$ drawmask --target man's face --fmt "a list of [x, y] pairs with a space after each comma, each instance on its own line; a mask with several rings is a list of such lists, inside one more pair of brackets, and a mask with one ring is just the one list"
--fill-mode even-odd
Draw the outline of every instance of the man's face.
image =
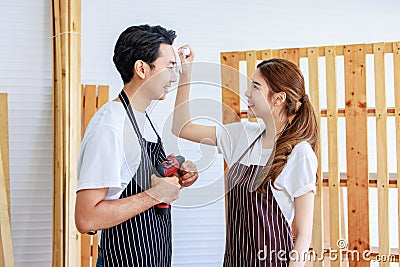
[[175, 82], [177, 79], [176, 75], [175, 68], [176, 63], [175, 54], [171, 45], [165, 44], [160, 44], [159, 56], [153, 64], [155, 66], [150, 72], [148, 79], [145, 83], [145, 88], [146, 92], [151, 100], [163, 100], [168, 92], [172, 82]]

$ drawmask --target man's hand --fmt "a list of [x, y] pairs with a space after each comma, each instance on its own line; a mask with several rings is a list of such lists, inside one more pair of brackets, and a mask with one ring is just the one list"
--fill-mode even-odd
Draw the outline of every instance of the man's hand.
[[179, 171], [178, 169], [179, 178], [179, 182], [182, 187], [188, 187], [195, 183], [195, 182], [198, 178], [198, 172], [196, 167], [194, 163], [193, 162], [188, 160], [183, 163], [180, 169]]
[[152, 188], [148, 190], [147, 190], [150, 195], [161, 203], [162, 202], [169, 203], [179, 198], [179, 194], [181, 185], [180, 186], [179, 180], [176, 176], [159, 178], [159, 177], [154, 174], [151, 176]]

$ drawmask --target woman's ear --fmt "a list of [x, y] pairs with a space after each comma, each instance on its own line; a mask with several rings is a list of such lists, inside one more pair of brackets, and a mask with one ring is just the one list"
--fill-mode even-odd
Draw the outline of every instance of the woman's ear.
[[147, 65], [141, 60], [137, 60], [134, 65], [133, 70], [134, 76], [136, 76], [142, 79], [144, 79], [146, 74], [146, 67]]
[[286, 99], [286, 93], [282, 91], [283, 92], [275, 93], [273, 97], [274, 97], [274, 105], [280, 105], [284, 103]]

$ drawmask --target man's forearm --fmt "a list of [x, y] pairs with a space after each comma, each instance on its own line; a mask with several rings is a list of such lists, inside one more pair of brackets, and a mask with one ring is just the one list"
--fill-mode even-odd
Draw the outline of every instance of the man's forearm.
[[154, 195], [152, 189], [150, 189], [144, 192], [125, 198], [113, 200], [103, 200], [90, 210], [86, 211], [80, 211], [78, 206], [77, 209], [76, 222], [77, 228], [81, 233], [85, 233], [98, 230], [110, 228], [123, 222], [147, 210], [160, 202]]

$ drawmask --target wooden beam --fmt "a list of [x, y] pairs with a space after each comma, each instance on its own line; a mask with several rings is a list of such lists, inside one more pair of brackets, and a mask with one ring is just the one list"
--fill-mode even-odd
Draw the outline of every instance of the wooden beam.
[[234, 53], [225, 53], [221, 54], [221, 69], [222, 87], [223, 121], [224, 124], [240, 121], [240, 99], [239, 76], [239, 59], [237, 53], [233, 52]]
[[[226, 124], [240, 121], [240, 99], [239, 76], [239, 60], [238, 53], [234, 52], [230, 53], [221, 53], [221, 59], [220, 57], [221, 67], [222, 96], [222, 120], [223, 124]], [[228, 201], [226, 196], [225, 199], [225, 212], [226, 224], [227, 230], [229, 223], [227, 214], [228, 208]], [[226, 193], [228, 190], [226, 187], [226, 177], [228, 170], [226, 162], [224, 162], [224, 177], [225, 181], [224, 185], [225, 187], [224, 189]]]
[[[396, 42], [398, 43], [393, 43], [393, 51], [394, 73], [394, 90], [395, 104], [395, 108], [396, 142], [397, 167], [397, 172], [398, 204], [398, 236], [399, 248], [400, 246], [400, 42]], [[400, 248], [399, 253], [400, 255]]]
[[14, 267], [14, 255], [12, 243], [11, 226], [10, 222], [10, 218], [9, 205], [6, 193], [6, 180], [3, 163], [2, 153], [0, 153], [0, 266], [9, 267]]
[[[321, 253], [323, 251], [324, 241], [323, 213], [324, 210], [323, 199], [322, 170], [321, 165], [321, 140], [318, 140], [318, 148], [317, 152], [318, 164], [318, 176], [317, 185], [314, 203], [313, 233], [312, 246], [317, 253]], [[316, 48], [310, 48], [308, 52], [308, 56], [309, 86], [309, 90], [310, 100], [314, 108], [317, 118], [318, 128], [320, 128], [321, 121], [320, 110], [319, 78], [318, 69], [318, 57], [316, 52]], [[319, 267], [323, 267], [325, 263], [321, 262], [315, 262], [313, 266]]]
[[53, 184], [53, 232], [52, 257], [53, 267], [59, 267], [64, 266], [64, 240], [63, 236], [64, 230], [64, 202], [63, 198], [64, 186], [63, 174], [64, 150], [63, 141], [64, 137], [63, 132], [63, 106], [62, 71], [62, 60], [61, 51], [62, 47], [61, 32], [61, 25], [60, 2], [57, 0], [52, 0], [51, 11], [52, 16], [53, 50], [53, 58], [52, 62], [53, 66], [53, 100], [54, 110], [53, 115], [54, 119], [53, 130]]
[[80, 116], [81, 112], [80, 93], [80, 34], [81, 4], [80, 0], [53, 0], [51, 13], [53, 17], [53, 75], [54, 107], [54, 183], [53, 236], [53, 266], [80, 266], [80, 237], [75, 227], [74, 219], [75, 191], [77, 183], [76, 174], [78, 153], [81, 136]]
[[98, 87], [97, 102], [97, 106], [96, 104], [97, 109], [99, 109], [108, 101], [109, 97], [109, 86], [107, 85], [99, 85]]
[[[379, 247], [379, 251], [380, 255], [389, 255], [390, 251], [389, 216], [389, 182], [388, 163], [387, 140], [387, 117], [386, 98], [385, 75], [385, 66], [384, 51], [385, 47], [384, 43], [379, 43], [373, 45], [374, 51], [374, 68], [375, 92], [376, 114], [376, 133], [377, 169], [378, 178], [377, 182], [378, 196], [378, 225]], [[389, 266], [389, 262], [381, 262], [379, 266]]]
[[8, 119], [8, 97], [6, 93], [0, 93], [0, 152], [3, 158], [3, 167], [5, 182], [5, 186], [6, 194], [8, 202], [8, 209], [10, 213], [10, 176], [9, 153], [9, 142]]
[[[265, 51], [270, 51], [271, 58], [275, 58], [280, 57], [280, 51], [284, 50], [299, 49], [299, 58], [308, 58], [308, 50], [313, 47], [304, 47], [300, 48], [286, 48], [282, 49], [262, 50], [256, 50], [257, 60], [262, 60], [264, 56]], [[385, 45], [385, 53], [392, 53], [395, 51], [393, 47], [397, 42], [386, 42]], [[337, 56], [343, 56], [345, 49], [346, 45], [338, 45], [333, 47], [335, 48]], [[365, 50], [366, 54], [373, 54], [373, 43], [369, 44], [361, 44], [365, 46]], [[246, 51], [235, 51], [239, 57], [239, 61], [246, 61]], [[320, 57], [325, 56], [325, 46], [317, 47], [318, 56]], [[221, 52], [224, 53], [233, 53], [231, 52]]]
[[291, 49], [280, 49], [279, 52], [279, 58], [287, 59], [295, 64], [299, 67], [300, 65], [300, 49], [298, 48], [295, 48]]
[[69, 69], [69, 87], [67, 91], [69, 95], [69, 99], [68, 108], [69, 112], [67, 116], [68, 120], [68, 130], [67, 135], [68, 145], [68, 167], [68, 175], [66, 175], [65, 200], [65, 216], [66, 230], [65, 234], [66, 244], [66, 258], [65, 266], [80, 266], [80, 235], [76, 228], [74, 219], [76, 196], [76, 189], [78, 185], [77, 175], [78, 163], [78, 158], [81, 140], [81, 108], [82, 108], [80, 91], [81, 83], [81, 0], [68, 0], [68, 14], [69, 47], [68, 51], [69, 55], [69, 64], [67, 65]]
[[[328, 137], [328, 162], [329, 196], [330, 240], [330, 247], [336, 250], [340, 250], [337, 243], [342, 238], [341, 233], [341, 194], [339, 168], [338, 143], [338, 122], [337, 105], [336, 58], [336, 50], [332, 47], [326, 47], [325, 50], [326, 78], [327, 102], [327, 115]], [[339, 260], [331, 262], [331, 265], [337, 267], [342, 266], [342, 261]]]
[[[83, 116], [82, 117], [82, 128], [83, 126], [82, 133], [84, 133], [89, 123], [96, 111], [102, 107], [108, 100], [109, 96], [109, 86], [105, 85], [99, 85], [96, 89], [96, 85], [81, 85], [82, 112]], [[98, 254], [98, 238], [97, 234], [93, 235], [81, 235], [81, 267], [87, 267], [91, 266], [95, 267], [96, 262]], [[92, 261], [92, 265], [90, 265], [90, 261]]]
[[[247, 79], [247, 86], [250, 87], [251, 85], [251, 78], [253, 74], [256, 69], [257, 62], [256, 57], [256, 52], [255, 50], [253, 51], [247, 51], [246, 54], [246, 61]], [[249, 108], [249, 116], [248, 120], [251, 121], [255, 121], [256, 119], [254, 113]]]
[[96, 90], [96, 85], [85, 85], [84, 88], [83, 110], [83, 132], [85, 132], [88, 125], [93, 115], [95, 114], [96, 110], [97, 101], [96, 100], [97, 93]]
[[[345, 47], [344, 56], [345, 82], [346, 124], [346, 144], [348, 199], [348, 237], [350, 250], [356, 250], [361, 253], [369, 249], [369, 224], [364, 222], [369, 216], [369, 210], [365, 207], [369, 207], [368, 176], [368, 160], [367, 119], [366, 86], [366, 50], [365, 45], [351, 45]], [[351, 261], [349, 267], [360, 266], [369, 266], [369, 262], [361, 260], [361, 262]]]

